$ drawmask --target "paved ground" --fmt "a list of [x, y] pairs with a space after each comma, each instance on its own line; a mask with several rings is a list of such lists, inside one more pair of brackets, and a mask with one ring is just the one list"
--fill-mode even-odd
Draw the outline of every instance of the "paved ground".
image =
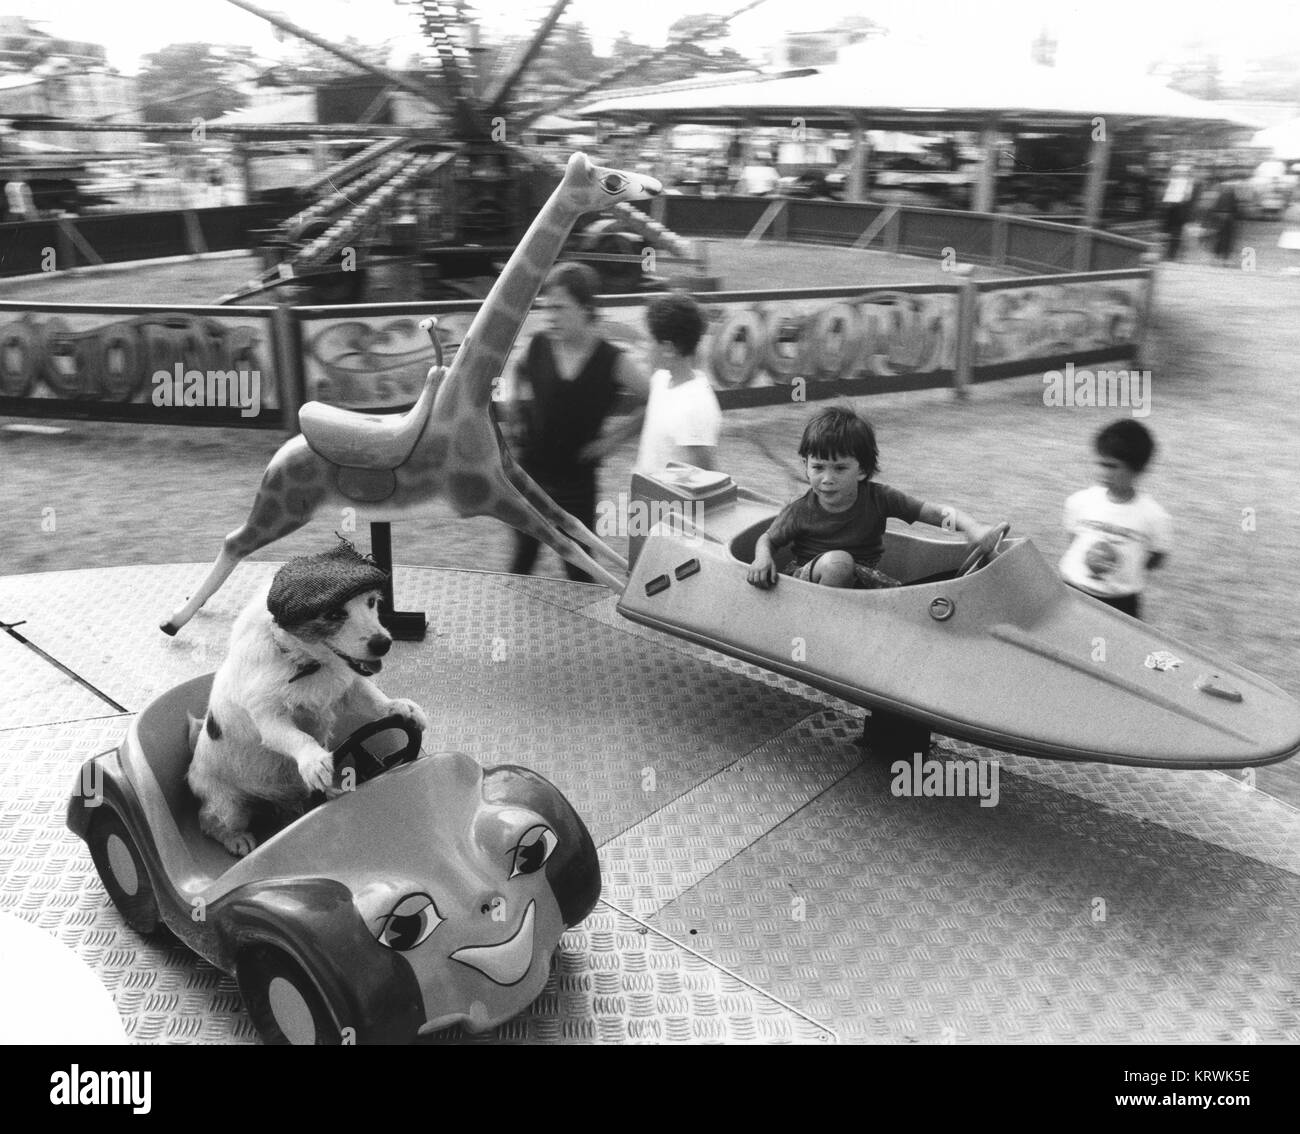
[[[1300, 577], [1300, 535], [1295, 501], [1300, 482], [1300, 417], [1292, 371], [1300, 350], [1300, 276], [1284, 274], [1274, 225], [1251, 224], [1243, 231], [1243, 246], [1256, 249], [1254, 269], [1218, 267], [1197, 250], [1194, 262], [1161, 268], [1155, 323], [1144, 365], [1152, 371], [1154, 393], [1149, 425], [1161, 445], [1146, 487], [1175, 517], [1176, 545], [1168, 566], [1153, 579], [1147, 617], [1177, 636], [1211, 645], [1298, 695], [1294, 593]], [[276, 436], [235, 430], [167, 429], [69, 422], [67, 432], [53, 437], [0, 431], [0, 475], [4, 483], [0, 531], [0, 573], [212, 559], [222, 536], [242, 521]], [[882, 447], [882, 481], [991, 519], [1005, 517], [1053, 556], [1061, 552], [1060, 509], [1066, 494], [1090, 482], [1090, 436], [1115, 410], [1044, 407], [1041, 379], [1032, 376], [979, 386], [964, 405], [942, 391], [859, 398], [856, 405], [876, 423]], [[821, 283], [926, 280], [936, 266], [837, 249], [764, 249], [723, 265], [734, 250], [717, 248], [714, 263], [724, 276], [754, 286], [802, 286], [812, 277]], [[785, 497], [798, 491], [794, 453], [806, 406], [731, 411], [726, 418], [720, 461], [741, 483]], [[434, 512], [394, 530], [398, 562], [500, 569], [507, 563], [509, 536], [497, 523]], [[131, 274], [93, 284], [142, 303], [159, 294], [182, 298], [175, 279], [160, 291]], [[319, 550], [328, 530], [321, 521], [272, 548], [267, 559]], [[1260, 784], [1300, 805], [1300, 770], [1287, 765], [1260, 772]], [[634, 449], [629, 444], [606, 465], [601, 493], [612, 500], [625, 487]], [[179, 596], [158, 596], [160, 614]], [[539, 566], [558, 574], [558, 563], [547, 556]]]

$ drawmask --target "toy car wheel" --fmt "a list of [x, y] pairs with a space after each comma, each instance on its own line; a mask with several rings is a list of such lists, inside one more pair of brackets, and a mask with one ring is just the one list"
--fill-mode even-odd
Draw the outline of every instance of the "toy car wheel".
[[237, 962], [237, 979], [249, 1013], [264, 1043], [271, 1045], [339, 1045], [342, 1039], [341, 1030], [315, 984], [299, 964], [283, 951], [273, 946], [262, 946], [249, 951]]
[[110, 897], [128, 925], [139, 934], [151, 934], [159, 929], [161, 922], [157, 900], [141, 854], [120, 816], [103, 803], [100, 812], [93, 818], [88, 832], [87, 841], [93, 862]]

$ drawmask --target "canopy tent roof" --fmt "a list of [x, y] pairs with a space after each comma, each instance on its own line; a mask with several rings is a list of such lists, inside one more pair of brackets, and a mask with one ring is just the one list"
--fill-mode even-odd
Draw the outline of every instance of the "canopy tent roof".
[[1270, 147], [1276, 157], [1286, 159], [1300, 158], [1300, 117], [1267, 128], [1254, 136], [1254, 145]]
[[967, 55], [946, 58], [940, 50], [885, 38], [844, 50], [838, 63], [793, 74], [762, 75], [728, 82], [691, 82], [662, 85], [596, 101], [576, 112], [586, 117], [643, 121], [652, 123], [693, 122], [735, 125], [772, 123], [841, 128], [848, 122], [884, 129], [976, 129], [992, 124], [1021, 129], [1052, 129], [1090, 125], [1097, 116], [1121, 126], [1147, 125], [1170, 132], [1251, 127], [1259, 125], [1211, 103], [1173, 91], [1142, 75], [1116, 74], [1104, 65], [1082, 71], [1000, 60], [983, 60]]
[[225, 113], [212, 121], [213, 125], [257, 125], [289, 123], [318, 124], [318, 118], [316, 97], [314, 91], [286, 96], [277, 100]]

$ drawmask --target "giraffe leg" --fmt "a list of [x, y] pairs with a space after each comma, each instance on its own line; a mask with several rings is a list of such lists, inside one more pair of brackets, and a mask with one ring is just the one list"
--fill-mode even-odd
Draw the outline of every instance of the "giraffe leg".
[[606, 558], [621, 571], [627, 572], [629, 568], [627, 561], [610, 547], [580, 521], [561, 508], [550, 497], [522, 468], [503, 446], [502, 453], [502, 466], [508, 479], [517, 491], [552, 525], [573, 541], [587, 545]]
[[324, 484], [319, 477], [312, 481], [313, 487], [285, 489], [291, 479], [305, 483], [307, 478], [302, 474], [314, 464], [325, 465], [305, 445], [291, 450], [298, 437], [279, 451], [268, 466], [248, 518], [242, 526], [229, 533], [223, 541], [222, 549], [205, 579], [195, 593], [159, 627], [164, 633], [174, 636], [221, 587], [239, 563], [251, 553], [303, 527], [312, 517], [325, 496]]
[[[553, 524], [505, 474], [503, 468], [491, 508], [487, 513], [546, 544], [565, 560], [584, 571], [616, 593], [621, 595], [626, 584], [597, 562], [573, 539]], [[578, 525], [585, 532], [585, 527]]]

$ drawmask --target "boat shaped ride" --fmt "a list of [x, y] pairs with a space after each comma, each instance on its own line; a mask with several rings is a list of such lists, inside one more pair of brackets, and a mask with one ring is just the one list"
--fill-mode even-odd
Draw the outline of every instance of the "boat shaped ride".
[[924, 729], [1015, 753], [1057, 759], [1185, 769], [1236, 768], [1279, 762], [1300, 751], [1300, 703], [1272, 683], [1206, 650], [1187, 644], [1067, 586], [1029, 539], [1004, 540], [993, 560], [962, 576], [968, 544], [956, 534], [890, 519], [880, 569], [905, 584], [890, 590], [842, 590], [783, 577], [767, 591], [746, 581], [756, 542], [780, 509], [781, 503], [736, 486], [728, 475], [672, 465], [657, 477], [635, 476], [627, 510], [631, 575], [617, 608], [624, 617], [797, 679], [873, 711], [873, 716], [906, 718]]

